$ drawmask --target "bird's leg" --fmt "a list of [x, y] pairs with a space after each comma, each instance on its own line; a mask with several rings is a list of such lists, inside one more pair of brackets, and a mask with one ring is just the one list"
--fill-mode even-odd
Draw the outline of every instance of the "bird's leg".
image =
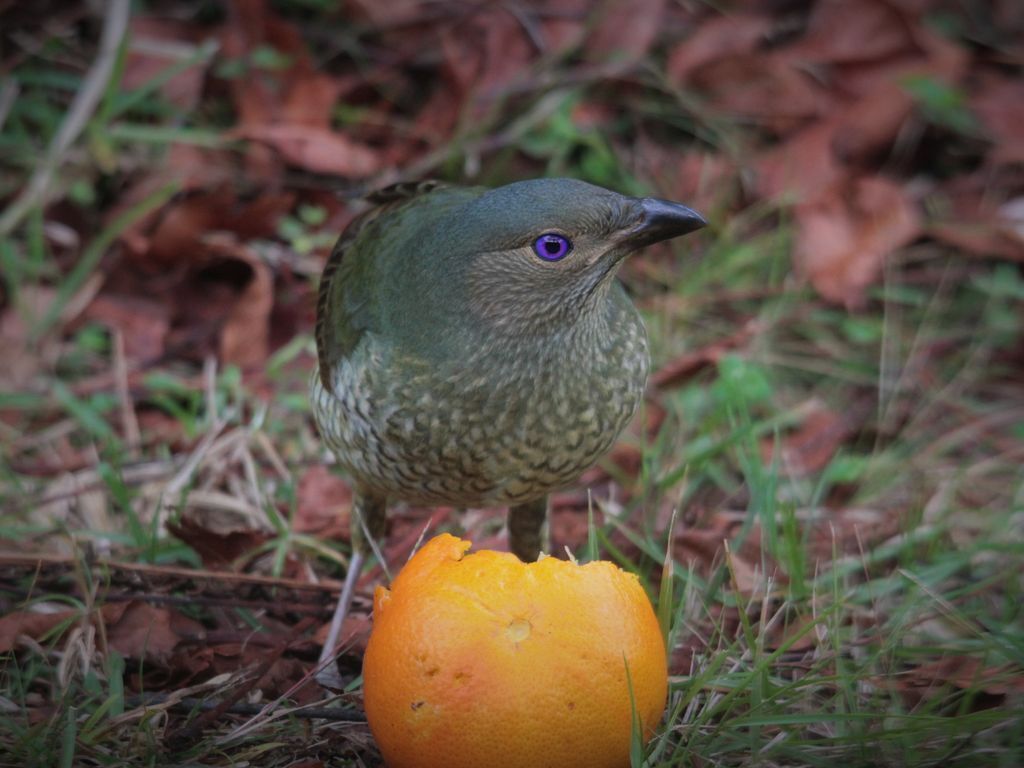
[[510, 507], [508, 515], [509, 543], [511, 552], [525, 562], [535, 561], [541, 551], [547, 549], [547, 542], [543, 532], [547, 516], [548, 500], [546, 496], [538, 500]]
[[354, 495], [350, 536], [352, 545], [352, 552], [344, 584], [331, 621], [318, 663], [317, 681], [326, 687], [341, 688], [340, 672], [334, 658], [335, 650], [343, 622], [348, 613], [357, 582], [371, 544], [383, 536], [386, 520], [386, 499], [357, 490]]

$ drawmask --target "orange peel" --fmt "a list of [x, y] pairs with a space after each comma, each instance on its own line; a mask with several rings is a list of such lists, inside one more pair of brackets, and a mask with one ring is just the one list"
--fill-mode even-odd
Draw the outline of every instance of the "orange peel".
[[602, 560], [582, 565], [549, 557], [527, 564], [507, 552], [483, 551], [467, 554], [472, 543], [443, 533], [426, 543], [403, 568], [390, 589], [378, 586], [374, 599], [374, 623], [364, 660], [364, 701], [370, 728], [390, 768], [457, 768], [473, 766], [531, 767], [543, 765], [620, 768], [629, 764], [629, 750], [634, 727], [647, 739], [660, 719], [667, 696], [667, 661], [657, 618], [636, 576]]

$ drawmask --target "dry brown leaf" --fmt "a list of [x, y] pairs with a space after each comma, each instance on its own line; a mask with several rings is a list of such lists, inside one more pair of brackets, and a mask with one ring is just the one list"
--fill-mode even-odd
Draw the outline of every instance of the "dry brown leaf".
[[792, 621], [786, 621], [775, 624], [765, 637], [764, 647], [773, 650], [786, 646], [788, 652], [806, 651], [818, 645], [816, 632], [814, 626], [822, 620], [809, 614], [808, 616], [794, 616]]
[[[208, 674], [216, 675], [233, 673], [240, 669], [262, 668], [274, 651], [247, 643], [234, 642], [209, 645], [204, 655], [208, 665]], [[253, 685], [269, 695], [280, 695], [290, 688], [304, 676], [307, 670], [306, 665], [297, 659], [279, 656], [273, 659], [263, 674]]]
[[530, 64], [537, 51], [519, 20], [505, 8], [497, 6], [485, 7], [461, 23], [443, 28], [441, 35], [441, 49], [444, 57], [445, 71], [454, 93], [449, 91], [449, 97], [455, 99], [457, 103], [467, 103], [471, 115], [480, 116], [494, 105], [494, 100], [512, 84], [525, 78], [529, 72]]
[[913, 44], [901, 52], [885, 58], [834, 66], [832, 78], [833, 87], [848, 97], [864, 98], [869, 97], [880, 89], [896, 85], [903, 88], [908, 77], [926, 77], [952, 86], [960, 82], [966, 74], [971, 60], [968, 52], [962, 47], [920, 26], [912, 30]]
[[909, 3], [898, 4], [879, 0], [865, 0], [855, 3], [831, 0], [814, 4], [806, 35], [791, 48], [793, 52], [813, 63], [855, 63], [887, 58], [915, 48], [911, 24], [915, 11], [908, 7]]
[[305, 470], [300, 476], [296, 496], [296, 508], [293, 527], [296, 532], [317, 534], [323, 538], [348, 538], [352, 493], [350, 485], [323, 465], [317, 464]]
[[761, 566], [767, 567], [775, 583], [786, 583], [787, 579], [772, 563], [761, 547], [761, 531], [758, 525], [754, 525], [738, 550], [730, 543], [742, 524], [742, 515], [715, 513], [697, 527], [680, 527], [674, 536], [672, 548], [673, 558], [687, 568], [692, 566], [698, 573], [708, 576], [715, 568], [724, 565], [728, 570], [728, 585], [738, 594], [748, 598], [765, 595], [766, 576]]
[[[734, 553], [727, 558], [729, 573], [730, 583], [736, 594], [748, 598], [764, 594], [765, 586], [765, 575], [757, 565], [758, 560], [748, 559]], [[774, 579], [778, 582], [778, 573]]]
[[430, 145], [439, 145], [446, 141], [453, 133], [458, 123], [460, 102], [452, 96], [451, 92], [444, 84], [435, 88], [423, 106], [417, 113], [414, 119], [414, 134]]
[[410, 25], [420, 20], [424, 13], [423, 0], [389, 0], [383, 3], [378, 0], [353, 0], [352, 5], [376, 28], [385, 29], [390, 27]]
[[245, 205], [236, 199], [230, 208], [224, 212], [224, 217], [219, 229], [234, 233], [238, 239], [243, 241], [274, 236], [277, 232], [278, 223], [281, 217], [295, 208], [297, 197], [294, 191], [284, 191], [276, 192], [267, 190]]
[[235, 181], [235, 168], [227, 152], [200, 148], [184, 144], [171, 144], [165, 160], [162, 164], [143, 176], [121, 196], [118, 201], [106, 214], [106, 220], [123, 215], [126, 211], [151, 195], [171, 184], [176, 186], [179, 196], [163, 208], [155, 210], [134, 222], [121, 237], [121, 242], [128, 246], [128, 253], [145, 261], [152, 243], [149, 234], [168, 209], [190, 199], [190, 194], [202, 190], [230, 187]]
[[18, 637], [25, 636], [38, 640], [63, 622], [79, 614], [80, 612], [67, 610], [48, 613], [43, 613], [36, 611], [22, 610], [24, 611], [12, 611], [0, 617], [0, 653], [6, 653], [15, 649]]
[[838, 123], [833, 145], [837, 155], [847, 162], [864, 162], [889, 150], [896, 140], [902, 127], [914, 111], [915, 102], [906, 84], [909, 77], [925, 78], [951, 86], [960, 83], [967, 74], [970, 59], [965, 49], [923, 28], [912, 30], [916, 47], [899, 56], [866, 64], [842, 66], [836, 70], [835, 87], [852, 98], [837, 116]]
[[294, 25], [276, 15], [266, 0], [233, 0], [229, 4], [229, 18], [221, 29], [221, 45], [223, 58], [247, 63], [252, 53], [262, 47], [269, 47], [283, 56], [282, 65], [269, 70], [253, 65], [242, 76], [231, 78], [229, 83], [242, 124], [271, 122], [279, 104], [278, 94], [285, 93], [276, 87], [313, 74], [315, 69], [308, 47], [300, 30]]
[[647, 55], [659, 32], [665, 7], [665, 0], [641, 0], [637, 2], [625, 3], [615, 1], [603, 3], [597, 12], [599, 19], [585, 39], [584, 49], [587, 60], [619, 68], [626, 68], [640, 61]]
[[834, 155], [845, 163], [865, 163], [890, 148], [902, 127], [913, 112], [914, 102], [907, 90], [900, 83], [892, 82], [881, 85], [840, 112], [831, 144]]
[[[257, 127], [268, 124], [274, 119], [278, 105], [274, 80], [267, 73], [256, 71], [230, 79], [229, 89], [239, 125]], [[245, 3], [236, 0], [231, 6], [233, 19], [225, 26], [221, 38], [221, 55], [228, 61], [246, 61], [251, 52], [264, 43], [266, 8], [262, 0]], [[276, 179], [281, 173], [280, 157], [263, 144], [253, 144], [246, 149], [245, 166], [248, 174], [255, 178]]]
[[716, 154], [701, 152], [687, 152], [681, 154], [675, 151], [674, 156], [678, 158], [674, 174], [671, 164], [661, 166], [661, 173], [669, 172], [674, 178], [674, 184], [668, 187], [672, 199], [684, 201], [689, 205], [707, 216], [718, 210], [731, 207], [740, 196], [740, 169], [735, 160], [724, 154]]
[[120, 331], [123, 335], [125, 356], [131, 362], [143, 364], [159, 359], [164, 353], [166, 339], [170, 325], [170, 311], [167, 305], [146, 297], [111, 293], [104, 293], [95, 298], [84, 313], [84, 319], [97, 322]]
[[219, 356], [223, 364], [235, 364], [244, 371], [263, 368], [269, 353], [270, 317], [274, 301], [274, 287], [273, 276], [268, 265], [252, 250], [228, 238], [219, 238], [206, 244], [213, 255], [243, 262], [251, 269], [251, 276], [229, 311], [220, 332], [219, 339]]
[[773, 438], [764, 438], [761, 443], [762, 460], [767, 464], [772, 463], [777, 449], [780, 453], [778, 461], [780, 470], [789, 477], [806, 477], [825, 468], [852, 431], [852, 425], [848, 417], [834, 411], [820, 401], [811, 401], [805, 418], [796, 430], [782, 436], [778, 445]]
[[777, 202], [786, 201], [801, 202], [814, 200], [843, 177], [844, 171], [836, 159], [832, 147], [838, 122], [833, 118], [817, 121], [792, 135], [787, 141], [763, 152], [755, 161], [756, 179], [756, 191], [761, 197]]
[[[1024, 217], [1015, 212], [1020, 203], [1000, 199], [998, 188], [993, 187], [989, 173], [978, 172], [947, 180], [929, 199], [929, 209], [936, 212], [928, 228], [929, 234], [944, 242], [978, 256], [995, 256], [1024, 262]], [[1007, 185], [1014, 184], [1009, 179]]]
[[201, 243], [203, 236], [210, 232], [221, 229], [225, 223], [226, 213], [235, 202], [234, 192], [227, 185], [205, 192], [184, 196], [168, 205], [156, 225], [146, 237], [145, 250], [138, 254], [149, 268], [198, 264], [208, 261], [208, 256]]
[[191, 516], [183, 516], [179, 522], [167, 521], [166, 526], [169, 532], [193, 548], [200, 555], [205, 567], [216, 570], [231, 566], [242, 556], [251, 552], [271, 538], [270, 534], [264, 531], [251, 528], [240, 528], [233, 530], [214, 530], [204, 522], [199, 522]]
[[[95, 621], [95, 613], [89, 614], [81, 610], [64, 610], [46, 613], [35, 610], [23, 610], [11, 612], [0, 617], [0, 653], [12, 651], [16, 645], [17, 638], [24, 635], [38, 641], [64, 622], [72, 620], [80, 621], [88, 617], [89, 621]], [[108, 603], [99, 608], [99, 615], [107, 625], [119, 620], [128, 605], [124, 603]], [[73, 626], [75, 622], [71, 622], [68, 627]]]
[[[905, 84], [909, 76], [923, 76], [952, 84], [958, 83], [965, 75], [969, 59], [963, 49], [938, 36], [923, 30], [908, 30], [904, 45], [891, 40], [869, 56], [852, 58], [834, 67], [831, 77], [832, 102], [821, 109], [823, 117], [794, 134], [781, 144], [762, 153], [756, 164], [758, 192], [769, 200], [792, 194], [799, 201], [812, 202], [848, 174], [843, 164], [866, 164], [888, 152], [913, 111], [914, 101]], [[824, 42], [811, 40], [780, 51], [777, 57], [800, 69], [811, 55], [826, 56], [820, 49]], [[847, 60], [840, 50], [829, 54]], [[866, 34], [865, 28], [854, 34]]]
[[[134, 254], [110, 274], [106, 289], [112, 297], [142, 294], [154, 303], [154, 311], [139, 316], [147, 322], [136, 333], [129, 324], [128, 342], [137, 341], [139, 348], [154, 349], [154, 335], [161, 335], [167, 352], [199, 360], [211, 353], [221, 354], [224, 361], [250, 368], [261, 366], [270, 348], [270, 316], [274, 308], [274, 277], [267, 264], [243, 243], [251, 239], [274, 235], [279, 217], [295, 206], [293, 193], [265, 193], [246, 204], [239, 203], [232, 188], [219, 187], [209, 192], [187, 195], [169, 204], [150, 232], [139, 232], [130, 251]], [[128, 320], [110, 305], [101, 297], [95, 310], [98, 317], [116, 323]], [[162, 306], [170, 319], [169, 328], [158, 326]]]
[[762, 324], [756, 319], [750, 319], [731, 336], [680, 356], [668, 362], [652, 375], [650, 379], [651, 385], [660, 388], [673, 387], [685, 382], [707, 367], [715, 365], [728, 353], [745, 346], [762, 330]]
[[1017, 0], [993, 0], [991, 2], [979, 7], [986, 9], [991, 15], [982, 15], [979, 20], [987, 35], [995, 34], [995, 48], [1000, 51], [1002, 61], [1018, 67], [1024, 60], [1024, 6]]
[[712, 17], [700, 24], [691, 35], [672, 50], [667, 65], [667, 75], [672, 82], [678, 85], [687, 84], [692, 73], [702, 66], [721, 59], [746, 55], [755, 51], [766, 38], [772, 26], [772, 20], [766, 16], [742, 13]]
[[539, 37], [543, 53], [552, 56], [566, 53], [578, 47], [584, 42], [589, 31], [589, 21], [588, 14], [591, 8], [591, 0], [539, 0], [536, 4], [536, 15], [532, 20], [539, 30]]
[[200, 623], [177, 612], [140, 601], [133, 601], [128, 603], [122, 614], [115, 621], [108, 620], [106, 632], [108, 645], [126, 657], [134, 659], [142, 659], [161, 664], [166, 663], [181, 640], [202, 638], [204, 630]]
[[355, 178], [370, 176], [381, 168], [377, 153], [372, 149], [356, 142], [341, 134], [327, 129], [297, 124], [278, 123], [243, 126], [231, 132], [231, 135], [262, 143], [274, 149], [289, 164], [317, 173]]
[[901, 678], [908, 685], [929, 687], [948, 683], [963, 689], [977, 689], [993, 695], [1024, 694], [1024, 671], [1009, 666], [997, 667], [984, 667], [982, 659], [975, 656], [950, 655], [916, 667]]
[[175, 308], [175, 316], [167, 341], [167, 347], [170, 353], [189, 360], [200, 361], [211, 355], [219, 355], [222, 350], [223, 331], [229, 316], [234, 312], [243, 292], [253, 279], [253, 269], [247, 264], [235, 258], [216, 258], [209, 251], [210, 259], [202, 268], [189, 272], [176, 286], [171, 298]]
[[[253, 139], [246, 154], [246, 167], [250, 175], [256, 178], [276, 180], [280, 176], [282, 160], [317, 172], [336, 173], [337, 163], [356, 165], [358, 160], [346, 160], [348, 148], [332, 142], [327, 126], [334, 99], [319, 104], [313, 99], [317, 95], [331, 95], [324, 76], [317, 74], [307, 46], [300, 31], [292, 24], [276, 16], [265, 0], [235, 0], [230, 6], [230, 16], [221, 33], [221, 45], [224, 59], [250, 63], [251, 54], [258, 49], [269, 47], [282, 55], [283, 66], [269, 70], [250, 64], [243, 75], [231, 78], [228, 85], [238, 118], [238, 127], [232, 135]], [[300, 115], [302, 122], [295, 130], [289, 122], [282, 123], [286, 128], [277, 128], [284, 112]], [[303, 135], [303, 129], [310, 131], [316, 126], [323, 135]], [[342, 160], [332, 159], [331, 154], [340, 149]], [[297, 87], [298, 93], [289, 104], [289, 96]], [[312, 80], [312, 85], [299, 84]]]
[[691, 72], [690, 81], [692, 87], [707, 93], [710, 104], [723, 113], [751, 118], [779, 134], [787, 133], [826, 111], [832, 99], [828, 92], [820, 87], [803, 71], [794, 66], [789, 56], [758, 52], [717, 59]]
[[203, 644], [179, 646], [168, 665], [177, 672], [185, 674], [185, 682], [204, 680], [214, 676], [237, 674], [239, 670], [261, 670], [263, 673], [258, 680], [252, 680], [246, 685], [258, 689], [268, 696], [281, 696], [288, 690], [298, 703], [308, 704], [317, 697], [316, 686], [304, 686], [300, 689], [293, 688], [305, 675], [308, 670], [307, 664], [297, 659], [280, 655], [280, 647], [285, 641], [286, 635], [262, 636], [258, 633], [246, 633], [245, 638], [234, 642], [212, 642]]
[[[155, 272], [184, 266], [202, 268], [221, 255], [215, 250], [211, 251], [207, 243], [222, 236], [214, 233], [233, 233], [241, 240], [274, 236], [279, 218], [295, 206], [295, 194], [266, 192], [244, 205], [237, 198], [235, 189], [225, 184], [219, 184], [206, 191], [180, 196], [166, 206], [155, 223], [150, 222], [150, 229], [137, 231], [130, 246], [134, 264], [147, 272]], [[187, 275], [181, 271], [178, 276], [183, 280]]]
[[306, 126], [326, 130], [330, 128], [335, 103], [342, 89], [342, 83], [337, 79], [323, 73], [309, 73], [294, 80], [288, 89], [279, 115], [276, 122]]
[[847, 506], [835, 508], [822, 508], [800, 523], [806, 531], [805, 537], [809, 563], [831, 563], [836, 554], [858, 556], [872, 547], [906, 530], [906, 517], [895, 511]]
[[895, 250], [911, 242], [923, 232], [920, 214], [903, 186], [879, 177], [862, 177], [833, 187], [816, 200], [798, 205], [795, 210], [796, 235], [794, 247], [794, 261], [797, 269], [809, 278], [820, 295], [830, 301], [852, 307], [862, 303], [865, 289], [879, 276], [885, 258]]
[[[146, 85], [193, 53], [196, 46], [205, 37], [202, 28], [173, 19], [137, 16], [130, 20], [129, 42], [126, 54], [122, 86], [125, 90], [133, 90]], [[192, 111], [198, 104], [206, 74], [206, 66], [197, 63], [177, 73], [160, 87], [160, 92], [167, 101], [184, 111]]]
[[972, 94], [970, 101], [972, 111], [976, 114], [993, 143], [993, 147], [987, 158], [987, 162], [994, 165], [1017, 163], [1024, 163], [1024, 83], [1021, 79], [989, 74]]

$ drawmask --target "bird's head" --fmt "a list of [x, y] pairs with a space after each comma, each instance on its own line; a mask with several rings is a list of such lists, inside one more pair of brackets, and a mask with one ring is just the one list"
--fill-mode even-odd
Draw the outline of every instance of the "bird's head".
[[458, 272], [463, 294], [477, 318], [514, 332], [545, 328], [552, 323], [572, 322], [603, 299], [624, 257], [642, 247], [694, 231], [707, 223], [699, 214], [684, 205], [655, 198], [628, 197], [578, 180], [556, 178], [523, 181], [492, 189], [450, 211], [439, 234], [446, 244], [440, 255], [452, 272]]

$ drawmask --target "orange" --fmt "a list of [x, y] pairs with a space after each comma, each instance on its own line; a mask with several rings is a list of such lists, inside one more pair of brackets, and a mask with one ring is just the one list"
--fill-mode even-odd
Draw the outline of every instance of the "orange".
[[364, 660], [364, 699], [369, 726], [390, 768], [537, 768], [541, 766], [596, 768], [628, 766], [634, 712], [646, 741], [662, 715], [667, 693], [667, 660], [658, 621], [636, 577], [603, 560], [582, 565], [549, 557], [526, 565], [512, 554], [490, 551], [465, 554], [472, 544], [444, 533], [425, 544], [396, 577], [391, 589], [376, 588], [372, 630]]

